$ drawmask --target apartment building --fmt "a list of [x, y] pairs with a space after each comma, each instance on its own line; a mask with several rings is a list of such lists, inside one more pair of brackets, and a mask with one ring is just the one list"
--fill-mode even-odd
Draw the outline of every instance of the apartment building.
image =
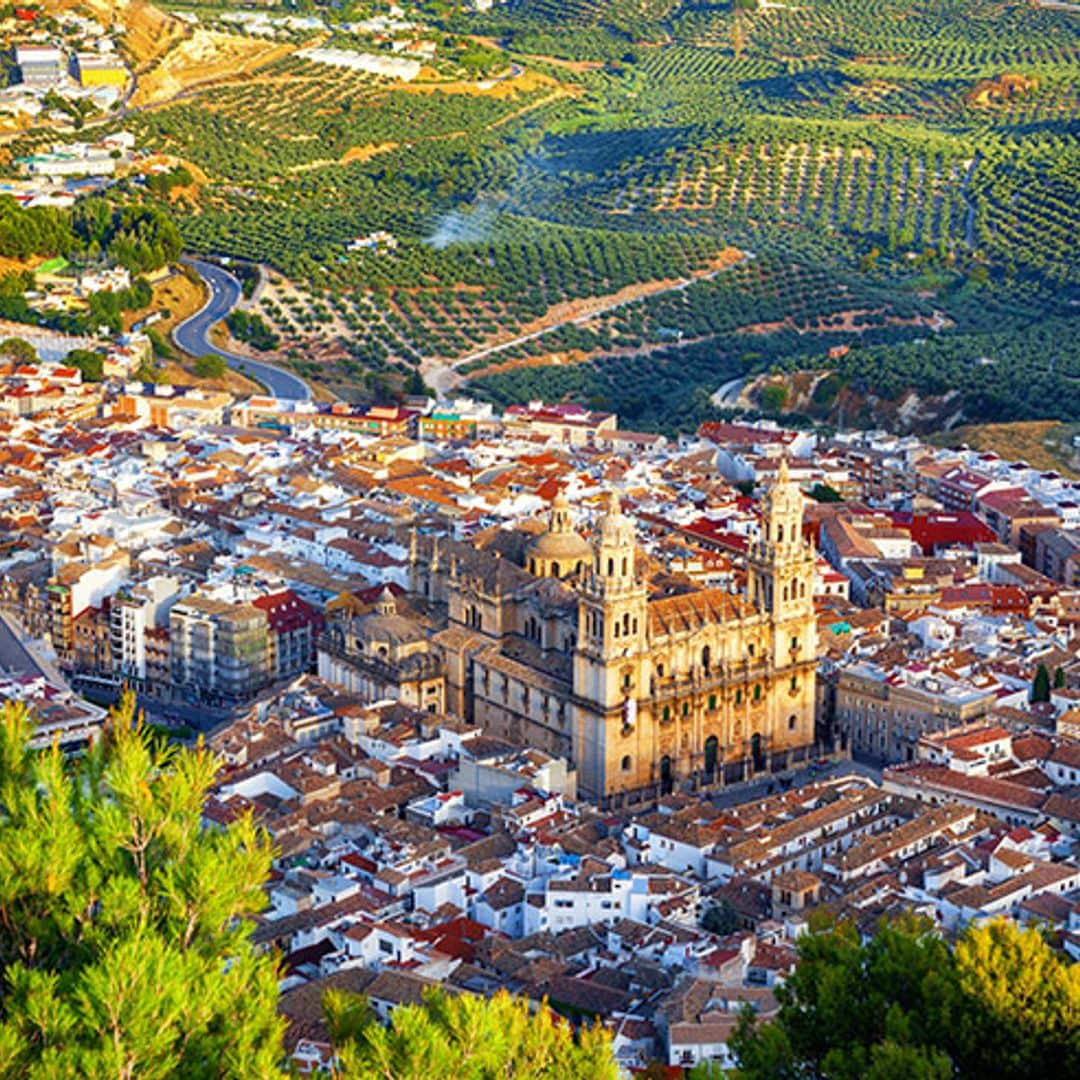
[[170, 660], [172, 680], [176, 686], [197, 688], [203, 692], [233, 700], [249, 697], [270, 681], [267, 614], [250, 602], [233, 603], [203, 594], [195, 594], [176, 604], [170, 612]]

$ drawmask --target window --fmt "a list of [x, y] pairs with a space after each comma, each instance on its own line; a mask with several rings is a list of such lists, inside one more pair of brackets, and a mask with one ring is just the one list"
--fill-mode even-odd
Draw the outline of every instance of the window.
[[789, 731], [795, 731], [797, 724], [797, 717], [794, 713], [788, 717], [788, 727]]
[[748, 646], [748, 655], [753, 658], [755, 654], [755, 645], [751, 643]]
[[735, 704], [739, 706], [742, 702], [742, 690], [737, 688], [735, 695]]
[[791, 637], [791, 650], [796, 652], [799, 648], [799, 641], [798, 637]]
[[793, 675], [790, 680], [790, 691], [793, 693], [797, 692], [798, 688], [797, 676]]
[[753, 694], [753, 698], [755, 702], [761, 700], [761, 684], [755, 684]]
[[708, 698], [708, 709], [713, 712], [716, 708], [716, 694], [710, 694]]
[[622, 758], [621, 765], [622, 772], [627, 772], [631, 771], [632, 765], [632, 759], [630, 755], [626, 755]]
[[682, 705], [682, 715], [685, 717], [689, 715], [689, 702], [684, 702]]
[[668, 722], [670, 719], [670, 708], [668, 705], [664, 705], [662, 712], [662, 722]]

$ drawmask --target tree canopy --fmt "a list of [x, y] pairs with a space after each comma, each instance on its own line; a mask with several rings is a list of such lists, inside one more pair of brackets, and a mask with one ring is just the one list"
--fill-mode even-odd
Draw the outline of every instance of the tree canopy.
[[15, 337], [9, 337], [0, 342], [0, 356], [24, 364], [32, 364], [37, 362], [39, 358], [36, 348], [29, 342], [24, 339]]
[[576, 1039], [569, 1025], [544, 1005], [534, 1012], [529, 1001], [502, 991], [489, 998], [465, 994], [454, 996], [438, 991], [428, 995], [424, 1005], [404, 1005], [394, 1010], [389, 1027], [382, 1026], [362, 997], [330, 992], [326, 1002], [328, 1020], [339, 1059], [341, 1080], [486, 1080], [500, 1076], [517, 1080], [614, 1080], [618, 1075], [608, 1035], [598, 1027], [584, 1029]]
[[114, 713], [103, 737], [78, 762], [67, 762], [58, 750], [36, 751], [28, 746], [32, 722], [21, 705], [4, 705], [0, 719], [0, 1075], [40, 1078], [266, 1077], [278, 1068], [281, 1058], [281, 1023], [276, 1014], [277, 977], [272, 959], [252, 951], [249, 915], [262, 907], [271, 854], [267, 839], [247, 817], [220, 831], [201, 827], [202, 806], [219, 767], [206, 749], [178, 750], [151, 739], [140, 724], [133, 724], [134, 701], [129, 695]]
[[1021, 1080], [1048, 1075], [1080, 1075], [1080, 969], [1059, 958], [1036, 929], [1022, 930], [1003, 920], [969, 928], [952, 950], [928, 921], [909, 918], [881, 927], [870, 942], [863, 944], [855, 927], [845, 924], [801, 940], [799, 966], [777, 993], [781, 1006], [776, 1021], [761, 1025], [745, 1017], [733, 1042], [741, 1080], [806, 1080], [827, 1077], [831, 1080], [944, 1080], [956, 1076]]
[[70, 351], [65, 358], [67, 364], [78, 369], [81, 373], [84, 380], [88, 382], [101, 382], [104, 376], [104, 356], [99, 352], [81, 348]]

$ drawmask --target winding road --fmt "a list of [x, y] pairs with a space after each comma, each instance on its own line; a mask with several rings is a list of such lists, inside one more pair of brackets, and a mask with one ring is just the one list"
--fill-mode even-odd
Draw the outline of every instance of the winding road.
[[711, 403], [716, 407], [732, 406], [736, 405], [743, 388], [749, 379], [750, 375], [742, 375], [722, 384], [711, 397]]
[[241, 284], [235, 276], [218, 266], [186, 256], [182, 261], [196, 270], [208, 287], [208, 300], [200, 310], [176, 326], [172, 335], [175, 344], [185, 352], [195, 357], [212, 354], [222, 357], [230, 367], [257, 380], [265, 386], [268, 393], [274, 397], [291, 400], [310, 400], [312, 395], [308, 384], [291, 372], [268, 363], [222, 350], [212, 343], [209, 335], [212, 327], [227, 316], [243, 295]]

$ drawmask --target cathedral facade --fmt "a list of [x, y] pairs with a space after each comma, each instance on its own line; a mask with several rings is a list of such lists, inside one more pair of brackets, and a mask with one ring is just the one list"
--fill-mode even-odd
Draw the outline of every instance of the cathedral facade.
[[[499, 529], [471, 544], [413, 537], [409, 602], [426, 625], [424, 673], [429, 679], [438, 665], [441, 704], [499, 737], [567, 758], [576, 767], [578, 793], [608, 807], [644, 801], [686, 785], [702, 786], [745, 777], [807, 752], [814, 742], [816, 639], [812, 594], [814, 554], [802, 534], [803, 495], [784, 468], [763, 501], [760, 535], [750, 548], [745, 594], [700, 587], [686, 579], [649, 571], [649, 561], [637, 547], [634, 526], [612, 495], [590, 543], [575, 531], [571, 508], [562, 495], [553, 502], [548, 529], [538, 535]], [[389, 606], [372, 616], [376, 631], [387, 621]], [[360, 624], [352, 629], [370, 640]]]

